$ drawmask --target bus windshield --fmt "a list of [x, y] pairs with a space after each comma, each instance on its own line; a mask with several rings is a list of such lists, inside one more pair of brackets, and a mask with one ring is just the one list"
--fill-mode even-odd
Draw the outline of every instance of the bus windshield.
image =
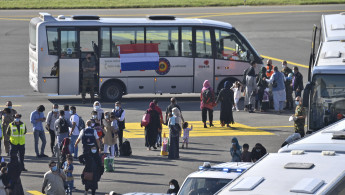
[[313, 130], [317, 130], [322, 128], [340, 119], [344, 116], [345, 112], [345, 75], [315, 75], [313, 78], [313, 85], [311, 93], [310, 106], [310, 112], [309, 116], [310, 116], [309, 128]]
[[188, 178], [180, 189], [179, 194], [193, 194], [206, 195], [213, 194], [219, 190], [232, 180], [232, 179], [209, 178]]

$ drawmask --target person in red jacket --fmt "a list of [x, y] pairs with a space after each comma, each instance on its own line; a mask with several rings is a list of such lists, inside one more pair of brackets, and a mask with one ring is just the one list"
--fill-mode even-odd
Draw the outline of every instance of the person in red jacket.
[[208, 80], [205, 80], [203, 84], [203, 86], [200, 97], [201, 101], [200, 106], [201, 111], [202, 109], [202, 120], [204, 124], [204, 128], [207, 128], [206, 122], [207, 118], [207, 111], [209, 115], [209, 117], [210, 127], [214, 126], [212, 122], [213, 122], [213, 109], [216, 104], [215, 103], [215, 95], [213, 90]]

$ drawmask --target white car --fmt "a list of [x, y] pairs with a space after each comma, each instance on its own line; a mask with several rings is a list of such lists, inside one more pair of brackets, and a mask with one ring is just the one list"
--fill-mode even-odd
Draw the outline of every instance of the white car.
[[209, 195], [213, 194], [240, 175], [247, 169], [253, 165], [253, 163], [243, 162], [229, 162], [211, 166], [210, 163], [204, 163], [204, 165], [199, 167], [199, 171], [194, 172], [187, 176], [180, 189], [177, 195]]

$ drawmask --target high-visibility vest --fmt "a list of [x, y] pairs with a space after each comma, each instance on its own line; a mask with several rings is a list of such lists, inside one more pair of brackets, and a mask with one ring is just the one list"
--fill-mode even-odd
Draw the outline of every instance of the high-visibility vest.
[[18, 132], [17, 126], [14, 122], [12, 124], [11, 122], [9, 126], [11, 129], [10, 142], [14, 145], [24, 145], [25, 143], [25, 125], [24, 123], [20, 125], [20, 129]]

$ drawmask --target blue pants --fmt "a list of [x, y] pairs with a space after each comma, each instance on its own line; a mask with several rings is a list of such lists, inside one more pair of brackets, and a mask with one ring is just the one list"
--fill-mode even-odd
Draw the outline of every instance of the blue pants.
[[[35, 152], [37, 156], [41, 154], [44, 154], [45, 147], [46, 143], [46, 139], [44, 130], [35, 130], [34, 133], [34, 140], [35, 148]], [[40, 153], [39, 154], [38, 144], [40, 138], [42, 142], [41, 149]]]
[[71, 140], [69, 149], [71, 154], [75, 153], [74, 154], [74, 158], [77, 158], [78, 156], [78, 146], [76, 147], [74, 147], [76, 141], [78, 137], [78, 135], [71, 135]]

